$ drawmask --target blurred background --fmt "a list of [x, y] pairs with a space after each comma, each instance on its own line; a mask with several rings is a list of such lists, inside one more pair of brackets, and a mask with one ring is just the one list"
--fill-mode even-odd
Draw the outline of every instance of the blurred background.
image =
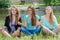
[[[36, 14], [38, 14], [40, 16], [44, 15], [44, 10], [46, 6], [51, 6], [53, 9], [54, 13], [59, 21], [60, 19], [59, 20], [60, 16], [60, 0], [0, 0], [0, 23], [3, 24], [4, 24], [5, 17], [9, 14], [10, 7], [13, 5], [15, 5], [20, 9], [21, 13], [20, 13], [22, 17], [25, 15], [28, 14], [27, 10], [28, 6], [33, 6], [35, 8], [36, 12]], [[58, 19], [58, 17], [59, 17], [59, 18]], [[22, 19], [23, 19], [23, 18], [22, 18]]]

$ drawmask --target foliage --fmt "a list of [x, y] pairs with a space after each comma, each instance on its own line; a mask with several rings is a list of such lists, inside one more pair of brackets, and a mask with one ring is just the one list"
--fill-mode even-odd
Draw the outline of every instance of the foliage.
[[10, 6], [11, 4], [11, 0], [0, 0], [0, 8], [5, 8]]
[[44, 0], [43, 2], [47, 5], [54, 5], [52, 6], [56, 5], [60, 5], [60, 0]]

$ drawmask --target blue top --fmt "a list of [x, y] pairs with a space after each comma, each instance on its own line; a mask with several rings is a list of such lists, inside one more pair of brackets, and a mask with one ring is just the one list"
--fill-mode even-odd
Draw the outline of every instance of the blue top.
[[[36, 26], [32, 26], [32, 24], [30, 20], [29, 19], [29, 15], [25, 15], [24, 18], [27, 23], [27, 29], [32, 30], [36, 29]], [[39, 16], [37, 14], [36, 16], [36, 20], [39, 20]]]
[[48, 20], [45, 19], [45, 16], [41, 16], [41, 20], [43, 25], [51, 30], [55, 29], [58, 24], [58, 23], [55, 16], [54, 17], [54, 23], [52, 24], [50, 24]]

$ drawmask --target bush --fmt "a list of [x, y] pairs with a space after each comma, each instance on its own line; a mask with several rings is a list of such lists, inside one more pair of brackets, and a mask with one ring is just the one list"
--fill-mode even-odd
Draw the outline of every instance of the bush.
[[44, 3], [47, 5], [51, 5], [51, 0], [44, 0]]
[[6, 8], [10, 6], [11, 4], [11, 0], [0, 0], [0, 8]]
[[20, 4], [24, 5], [25, 4], [25, 0], [21, 0], [21, 3]]
[[52, 6], [60, 5], [60, 0], [44, 0], [44, 3], [47, 5], [52, 5], [50, 6], [54, 5]]

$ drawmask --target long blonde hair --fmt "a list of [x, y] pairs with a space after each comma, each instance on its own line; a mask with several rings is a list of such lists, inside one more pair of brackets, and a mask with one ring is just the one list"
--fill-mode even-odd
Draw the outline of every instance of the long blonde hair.
[[14, 5], [11, 7], [10, 14], [10, 21], [11, 23], [13, 19], [12, 16], [12, 11], [11, 13], [12, 8], [15, 8], [17, 12], [15, 16], [16, 18], [16, 25], [18, 23], [20, 16], [20, 12], [18, 8]]
[[54, 19], [53, 15], [54, 17], [53, 10], [50, 6], [45, 7], [47, 8], [47, 7], [51, 8], [51, 14], [50, 12], [49, 20], [50, 24], [53, 24], [54, 20], [52, 19]]

